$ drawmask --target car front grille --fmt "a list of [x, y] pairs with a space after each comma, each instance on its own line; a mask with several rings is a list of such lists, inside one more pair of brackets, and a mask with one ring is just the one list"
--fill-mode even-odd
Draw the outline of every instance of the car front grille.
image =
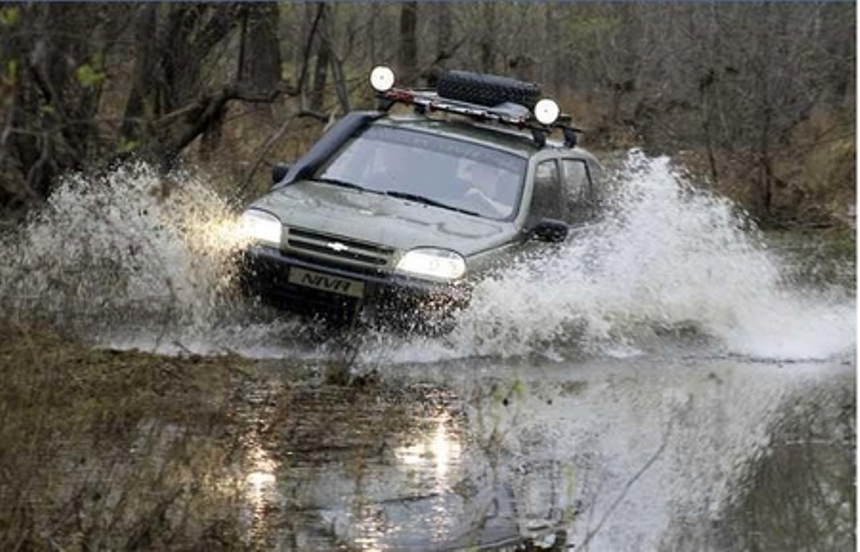
[[289, 228], [285, 230], [287, 235], [286, 244], [288, 250], [305, 256], [340, 262], [352, 266], [381, 269], [389, 265], [394, 252], [393, 248], [357, 241], [353, 239], [296, 228]]

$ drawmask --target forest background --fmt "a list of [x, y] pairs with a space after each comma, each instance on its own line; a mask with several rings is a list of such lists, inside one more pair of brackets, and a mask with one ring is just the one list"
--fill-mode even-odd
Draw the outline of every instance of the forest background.
[[398, 3], [112, 3], [11, 3], [0, 8], [0, 212], [6, 226], [48, 197], [59, 176], [72, 171], [102, 171], [137, 158], [166, 168], [189, 164], [211, 176], [225, 192], [242, 199], [263, 191], [269, 182], [268, 165], [298, 158], [333, 120], [349, 110], [374, 106], [366, 75], [375, 64], [395, 67], [400, 83], [420, 85], [438, 69], [464, 69], [536, 81], [586, 130], [581, 143], [601, 152], [639, 147], [649, 154], [669, 154], [697, 175], [696, 182], [733, 198], [764, 226], [854, 227], [856, 194], [856, 5], [852, 3], [717, 2], [655, 3], [402, 2]]

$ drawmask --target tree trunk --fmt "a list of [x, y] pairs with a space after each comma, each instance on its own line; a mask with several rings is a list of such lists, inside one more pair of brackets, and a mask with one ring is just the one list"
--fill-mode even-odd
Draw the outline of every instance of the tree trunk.
[[28, 130], [26, 134], [15, 134], [10, 145], [20, 159], [26, 188], [35, 195], [43, 197], [48, 194], [53, 176], [68, 170], [80, 170], [86, 163], [90, 147], [97, 138], [94, 120], [96, 114], [100, 78], [91, 58], [91, 41], [85, 41], [74, 35], [56, 33], [54, 29], [67, 25], [77, 28], [88, 28], [94, 35], [99, 23], [96, 6], [73, 7], [61, 4], [47, 4], [28, 7], [24, 12], [22, 25], [26, 25], [28, 31], [16, 41], [15, 56], [22, 63], [15, 97], [16, 113], [11, 121], [14, 127]]
[[436, 30], [436, 36], [437, 40], [436, 44], [437, 60], [444, 60], [451, 56], [453, 28], [453, 21], [451, 11], [451, 5], [446, 2], [440, 2], [435, 5], [437, 11]]
[[305, 34], [303, 52], [300, 71], [297, 88], [300, 95], [302, 107], [306, 105], [310, 68], [313, 49], [320, 26], [326, 12], [326, 4], [321, 3], [316, 6], [315, 13], [312, 14], [310, 4], [306, 8], [306, 14], [305, 23], [308, 28]]
[[318, 47], [314, 73], [313, 83], [310, 95], [310, 110], [318, 112], [323, 110], [325, 88], [328, 74], [328, 69], [331, 62], [330, 29], [330, 8], [328, 4], [322, 3], [320, 7], [318, 29]]
[[715, 10], [715, 6], [710, 6], [710, 17], [708, 18], [707, 33], [710, 37], [711, 45], [709, 49], [708, 71], [707, 76], [700, 78], [700, 89], [702, 100], [702, 111], [703, 131], [705, 144], [712, 181], [717, 186], [719, 177], [714, 145], [714, 131], [712, 122], [715, 117], [715, 98], [723, 65], [720, 55], [722, 48]]
[[555, 3], [547, 3], [545, 6], [545, 28], [547, 49], [545, 55], [552, 57], [544, 61], [544, 65], [551, 75], [546, 76], [552, 78], [545, 78], [544, 82], [551, 82], [556, 93], [561, 90], [562, 84], [562, 70], [563, 62], [562, 58], [564, 54], [559, 46], [560, 39], [559, 24], [558, 20], [559, 16]]
[[[253, 4], [243, 4], [242, 22], [237, 77], [238, 85], [244, 93], [256, 96], [271, 94], [278, 90], [281, 78], [280, 70], [281, 66], [280, 47], [278, 32], [279, 9], [277, 4]], [[226, 111], [226, 103], [214, 112], [210, 121], [205, 125], [200, 143], [201, 160], [207, 161], [211, 159], [219, 147], [223, 133], [224, 119]]]
[[482, 72], [487, 73], [494, 73], [496, 52], [496, 4], [492, 2], [487, 2], [482, 5], [483, 16], [484, 22], [480, 44], [480, 64]]
[[769, 217], [771, 213], [772, 199], [772, 177], [773, 177], [770, 142], [773, 110], [769, 80], [772, 71], [771, 60], [772, 50], [770, 33], [771, 13], [771, 4], [767, 3], [761, 7], [765, 10], [764, 17], [764, 28], [759, 38], [759, 46], [761, 50], [759, 57], [759, 67], [757, 73], [759, 106], [761, 119], [759, 147], [758, 155], [759, 171], [758, 209], [761, 216]]
[[343, 113], [344, 115], [350, 111], [350, 107], [349, 92], [347, 88], [345, 76], [343, 68], [343, 61], [332, 52], [332, 74], [335, 90], [342, 115]]
[[167, 23], [159, 41], [160, 48], [159, 56], [164, 73], [162, 88], [163, 104], [162, 109], [165, 114], [194, 102], [201, 97], [204, 90], [201, 72], [206, 58], [215, 46], [225, 40], [240, 22], [242, 10], [246, 9], [243, 4], [169, 4], [170, 10]]
[[246, 24], [243, 31], [243, 42], [241, 48], [242, 56], [240, 62], [240, 69], [239, 80], [247, 91], [258, 94], [264, 94], [276, 90], [281, 80], [281, 65], [280, 46], [278, 32], [279, 9], [277, 3], [253, 3], [245, 5], [245, 14]]
[[418, 68], [417, 53], [418, 55], [417, 36], [417, 15], [418, 7], [417, 2], [412, 1], [401, 4], [399, 32], [400, 37], [399, 44], [398, 68], [399, 76], [398, 80], [408, 87], [416, 84]]
[[139, 139], [142, 135], [146, 122], [154, 113], [156, 100], [153, 94], [153, 76], [157, 74], [156, 70], [152, 37], [156, 35], [157, 5], [150, 3], [138, 5], [137, 10], [135, 36], [135, 58], [132, 87], [127, 100], [120, 134], [122, 141], [120, 149], [124, 149]]

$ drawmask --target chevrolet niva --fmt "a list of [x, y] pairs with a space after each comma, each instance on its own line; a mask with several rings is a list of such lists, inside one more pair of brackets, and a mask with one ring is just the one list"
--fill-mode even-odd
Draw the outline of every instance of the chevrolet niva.
[[[439, 73], [434, 89], [398, 88], [392, 69], [377, 66], [369, 76], [378, 100], [378, 110], [350, 112], [342, 118], [295, 164], [275, 166], [271, 191], [251, 204], [242, 216], [243, 227], [251, 240], [242, 257], [244, 289], [263, 300], [294, 311], [353, 321], [358, 313], [373, 321], [433, 325], [469, 303], [472, 287], [487, 271], [534, 244], [564, 242], [571, 228], [591, 220], [599, 210], [602, 193], [597, 178], [600, 167], [593, 155], [576, 145], [578, 130], [551, 99], [541, 99], [538, 85], [503, 77], [460, 71]], [[404, 105], [408, 113], [394, 114]], [[556, 130], [562, 140], [550, 139]]]

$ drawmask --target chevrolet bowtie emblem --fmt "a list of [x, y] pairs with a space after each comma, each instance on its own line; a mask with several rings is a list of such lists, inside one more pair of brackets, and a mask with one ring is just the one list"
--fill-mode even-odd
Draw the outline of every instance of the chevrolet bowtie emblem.
[[329, 242], [325, 245], [329, 248], [337, 252], [342, 252], [348, 249], [348, 247], [342, 243], [338, 242]]

